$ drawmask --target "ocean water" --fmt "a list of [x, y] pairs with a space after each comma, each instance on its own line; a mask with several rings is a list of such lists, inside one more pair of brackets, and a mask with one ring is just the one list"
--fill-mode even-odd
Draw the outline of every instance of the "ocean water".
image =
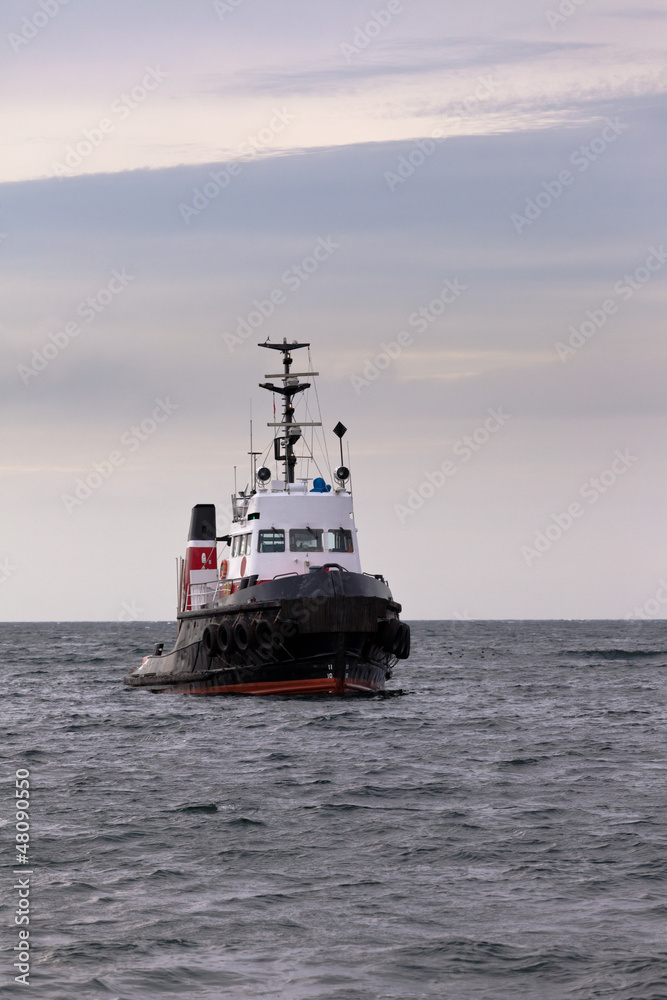
[[[363, 699], [198, 698], [125, 689], [121, 677], [157, 641], [173, 638], [175, 623], [1, 625], [2, 709], [4, 883], [1, 989], [7, 997], [32, 995], [53, 1000], [152, 1000], [156, 998], [310, 1000], [405, 1000], [413, 998], [663, 1000], [667, 995], [666, 697], [667, 622], [419, 622], [413, 624], [413, 655], [398, 667], [390, 686], [404, 689], [402, 697]], [[13, 983], [17, 869], [30, 874], [30, 988]], [[13, 862], [15, 770], [30, 771], [30, 866]]]

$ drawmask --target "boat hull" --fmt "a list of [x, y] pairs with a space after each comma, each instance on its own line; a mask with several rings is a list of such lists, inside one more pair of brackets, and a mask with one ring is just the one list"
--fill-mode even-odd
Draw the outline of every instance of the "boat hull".
[[381, 578], [335, 571], [324, 571], [303, 576], [291, 576], [250, 586], [219, 601], [179, 615], [179, 631], [175, 648], [168, 653], [146, 657], [141, 666], [124, 678], [127, 686], [146, 688], [154, 692], [170, 692], [198, 695], [336, 695], [369, 694], [383, 691], [397, 657], [383, 640], [382, 625], [397, 619], [400, 606], [394, 603], [388, 587]]
[[295, 663], [271, 670], [251, 667], [243, 670], [225, 668], [203, 672], [196, 676], [175, 675], [171, 676], [149, 675], [140, 679], [126, 678], [128, 686], [147, 688], [153, 692], [169, 692], [196, 695], [242, 695], [246, 696], [297, 695], [332, 695], [373, 694], [384, 690], [387, 674], [384, 668], [371, 664], [346, 664], [344, 672], [336, 676], [326, 665], [318, 664]]

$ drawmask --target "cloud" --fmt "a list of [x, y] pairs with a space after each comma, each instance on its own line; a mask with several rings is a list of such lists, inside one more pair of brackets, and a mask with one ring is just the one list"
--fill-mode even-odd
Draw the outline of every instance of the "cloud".
[[360, 83], [423, 77], [444, 73], [470, 74], [503, 66], [519, 66], [556, 55], [571, 54], [605, 47], [595, 42], [532, 41], [517, 39], [501, 40], [477, 37], [426, 39], [415, 38], [379, 40], [371, 53], [360, 52], [358, 61], [323, 67], [319, 65], [297, 69], [277, 67], [269, 69], [239, 71], [232, 77], [215, 77], [208, 80], [205, 91], [217, 93], [245, 91], [255, 93], [286, 96], [302, 93], [329, 93], [332, 88], [352, 89]]
[[[599, 135], [600, 125], [448, 140], [392, 193], [384, 178], [416, 147], [410, 143], [371, 144], [316, 151], [247, 163], [235, 181], [186, 226], [178, 208], [205, 184], [215, 164], [0, 186], [7, 240], [0, 250], [5, 263], [5, 358], [0, 375], [2, 403], [30, 424], [49, 419], [119, 427], [159, 392], [176, 393], [183, 402], [182, 425], [204, 420], [219, 410], [221, 384], [231, 406], [243, 406], [242, 378], [226, 382], [229, 371], [254, 373], [253, 338], [231, 356], [222, 338], [277, 288], [289, 295], [258, 333], [279, 338], [309, 329], [332, 366], [330, 376], [346, 386], [359, 365], [408, 325], [411, 314], [434, 298], [445, 277], [460, 277], [470, 288], [452, 313], [415, 340], [410, 361], [386, 375], [385, 386], [405, 377], [405, 398], [418, 409], [433, 375], [432, 400], [440, 397], [442, 382], [452, 374], [446, 352], [464, 352], [466, 378], [450, 381], [444, 406], [450, 414], [472, 412], [487, 398], [511, 397], [526, 415], [663, 411], [663, 365], [657, 332], [665, 278], [660, 274], [567, 366], [558, 362], [553, 347], [609, 294], [614, 282], [641, 264], [651, 244], [666, 237], [654, 207], [662, 202], [665, 111], [639, 99], [629, 110], [627, 131], [520, 235], [510, 220], [568, 165], [573, 152]], [[27, 386], [16, 370], [77, 312], [78, 304], [104, 287], [113, 268], [127, 267], [137, 279]], [[341, 248], [292, 295], [283, 276], [309, 254], [319, 238], [331, 236]], [[490, 367], [484, 362], [494, 350], [503, 353], [503, 363]], [[650, 372], [639, 377], [650, 356]], [[387, 399], [380, 387], [374, 400]]]

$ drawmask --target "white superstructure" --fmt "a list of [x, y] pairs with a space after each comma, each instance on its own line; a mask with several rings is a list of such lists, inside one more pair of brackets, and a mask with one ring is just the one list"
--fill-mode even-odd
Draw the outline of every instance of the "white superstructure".
[[226, 552], [225, 578], [232, 580], [255, 576], [259, 582], [289, 573], [306, 574], [329, 563], [336, 563], [351, 572], [361, 572], [351, 494], [343, 489], [332, 492], [307, 492], [309, 483], [283, 484], [283, 489], [256, 493], [247, 499], [247, 507], [242, 520], [233, 523], [229, 536], [229, 548]]

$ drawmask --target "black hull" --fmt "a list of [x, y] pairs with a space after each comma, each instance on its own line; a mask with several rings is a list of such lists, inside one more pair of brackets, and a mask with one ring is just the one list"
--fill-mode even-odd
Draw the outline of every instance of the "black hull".
[[[408, 626], [397, 623], [400, 606], [394, 603], [388, 587], [382, 579], [359, 574], [323, 570], [306, 576], [290, 576], [245, 588], [213, 604], [179, 614], [179, 632], [174, 649], [170, 653], [146, 657], [142, 665], [124, 679], [127, 686], [200, 695], [235, 694], [241, 695], [368, 694], [383, 691], [398, 656], [407, 656], [409, 642], [396, 649], [397, 630], [404, 637]], [[387, 637], [389, 628], [393, 629], [391, 642]]]

